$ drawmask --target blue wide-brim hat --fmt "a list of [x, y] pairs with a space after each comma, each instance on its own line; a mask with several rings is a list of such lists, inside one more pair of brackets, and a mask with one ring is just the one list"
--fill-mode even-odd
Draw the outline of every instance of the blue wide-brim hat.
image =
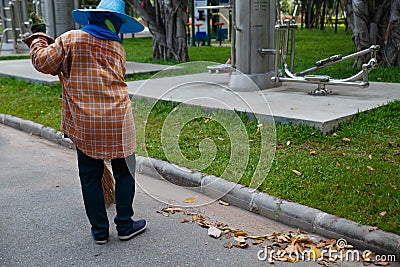
[[111, 12], [118, 17], [123, 21], [119, 33], [135, 33], [140, 32], [144, 30], [144, 26], [134, 18], [125, 14], [125, 2], [122, 0], [102, 0], [99, 4], [96, 9], [77, 9], [72, 11], [72, 15], [74, 20], [79, 24], [84, 26], [88, 24], [91, 11], [92, 12]]

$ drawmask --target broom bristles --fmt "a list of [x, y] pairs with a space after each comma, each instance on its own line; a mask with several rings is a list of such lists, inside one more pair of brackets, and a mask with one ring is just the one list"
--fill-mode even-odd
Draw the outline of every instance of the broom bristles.
[[102, 187], [104, 199], [105, 204], [107, 208], [111, 206], [111, 205], [115, 203], [115, 197], [114, 180], [113, 176], [109, 168], [105, 162], [104, 163], [104, 170], [102, 178]]

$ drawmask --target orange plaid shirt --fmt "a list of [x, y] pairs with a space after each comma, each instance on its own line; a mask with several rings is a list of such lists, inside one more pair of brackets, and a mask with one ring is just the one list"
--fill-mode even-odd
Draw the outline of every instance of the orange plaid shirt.
[[126, 157], [134, 153], [135, 145], [135, 131], [131, 103], [124, 78], [126, 70], [126, 56], [124, 48], [119, 42], [99, 39], [81, 30], [74, 30], [66, 33], [57, 38], [52, 45], [48, 36], [42, 33], [35, 35], [39, 36], [33, 40], [30, 47], [30, 52], [32, 63], [37, 70], [43, 73], [55, 75], [62, 73], [62, 119], [61, 128], [81, 151], [94, 158], [101, 159], [112, 159]]

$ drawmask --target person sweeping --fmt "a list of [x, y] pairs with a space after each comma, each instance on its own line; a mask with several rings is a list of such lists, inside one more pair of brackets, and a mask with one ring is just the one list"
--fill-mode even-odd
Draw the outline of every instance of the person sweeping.
[[23, 40], [30, 48], [30, 55], [33, 66], [39, 71], [46, 74], [59, 75], [62, 83], [62, 118], [61, 129], [76, 145], [79, 174], [86, 213], [90, 223], [92, 236], [97, 244], [105, 244], [109, 237], [109, 224], [103, 194], [101, 181], [104, 170], [104, 160], [110, 160], [115, 183], [115, 194], [116, 214], [114, 221], [120, 240], [128, 240], [145, 230], [147, 225], [146, 219], [133, 220], [133, 202], [135, 191], [135, 131], [131, 103], [124, 78], [126, 71], [126, 55], [119, 36], [120, 33], [135, 33], [144, 30], [143, 25], [133, 18], [125, 14], [125, 4], [123, 0], [102, 0], [96, 9], [76, 9], [71, 13], [76, 23], [85, 26], [79, 30], [71, 30], [54, 39], [43, 32], [44, 24], [38, 17], [34, 17], [31, 29], [33, 34]]

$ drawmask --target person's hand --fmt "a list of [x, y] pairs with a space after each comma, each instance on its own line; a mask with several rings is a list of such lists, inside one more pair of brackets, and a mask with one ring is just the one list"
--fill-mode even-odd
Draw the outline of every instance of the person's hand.
[[43, 37], [48, 40], [48, 44], [54, 43], [54, 39], [47, 35], [46, 32], [46, 25], [42, 19], [34, 12], [30, 13], [30, 17], [32, 21], [32, 23], [30, 27], [32, 33], [27, 33], [23, 35], [23, 37], [22, 41], [30, 47], [33, 40], [39, 37]]
[[35, 12], [32, 12], [30, 15], [30, 17], [32, 21], [32, 23], [30, 27], [32, 34], [40, 32], [46, 33], [46, 25], [43, 20], [43, 19], [38, 16]]

